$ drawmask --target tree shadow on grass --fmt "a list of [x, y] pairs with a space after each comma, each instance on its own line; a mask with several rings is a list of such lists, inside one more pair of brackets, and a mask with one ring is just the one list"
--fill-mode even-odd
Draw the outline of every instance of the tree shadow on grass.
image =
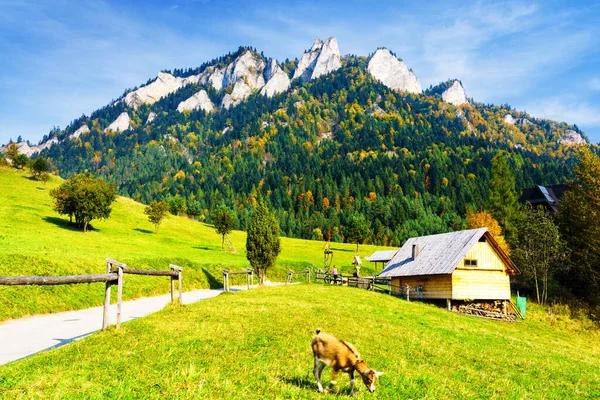
[[205, 275], [207, 279], [210, 289], [218, 289], [223, 288], [223, 283], [217, 280], [209, 271], [202, 267], [202, 271]]
[[154, 232], [150, 230], [147, 229], [135, 228], [132, 230], [142, 233], [149, 234], [153, 234]]
[[194, 249], [205, 250], [221, 250], [221, 247], [219, 246], [214, 246], [203, 245], [199, 246], [193, 246]]
[[331, 250], [343, 252], [347, 252], [354, 253], [355, 251], [355, 249], [346, 249], [335, 247], [330, 247]]
[[[50, 217], [46, 216], [46, 217], [41, 218], [46, 222], [53, 224], [60, 228], [68, 230], [73, 231], [83, 232], [83, 230], [79, 228], [76, 224], [72, 223], [65, 219], [54, 217]], [[88, 224], [87, 231], [99, 231], [95, 228], [90, 224]]]

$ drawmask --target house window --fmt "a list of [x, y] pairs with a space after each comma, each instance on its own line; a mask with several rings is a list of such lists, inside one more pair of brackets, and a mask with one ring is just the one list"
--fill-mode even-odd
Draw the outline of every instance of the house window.
[[472, 267], [476, 268], [477, 266], [477, 260], [473, 259], [465, 259], [464, 263], [465, 267]]

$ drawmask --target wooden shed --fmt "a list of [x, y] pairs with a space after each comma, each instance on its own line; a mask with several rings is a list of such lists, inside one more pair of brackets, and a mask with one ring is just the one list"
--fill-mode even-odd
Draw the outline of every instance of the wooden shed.
[[399, 250], [395, 249], [393, 250], [385, 250], [375, 251], [372, 255], [365, 259], [370, 262], [375, 264], [375, 268], [377, 269], [377, 263], [381, 263], [383, 270], [386, 264], [392, 259]]
[[386, 264], [386, 268], [378, 275], [382, 277], [390, 277], [394, 288], [403, 288], [408, 284], [412, 289], [417, 288], [424, 299], [447, 299], [449, 306], [451, 300], [510, 300], [510, 276], [520, 272], [485, 227], [479, 228], [442, 234], [412, 238], [408, 239], [395, 256]]

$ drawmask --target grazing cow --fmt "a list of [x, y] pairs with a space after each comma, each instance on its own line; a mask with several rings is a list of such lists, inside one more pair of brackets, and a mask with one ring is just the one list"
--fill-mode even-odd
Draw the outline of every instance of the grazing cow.
[[349, 374], [353, 397], [354, 395], [354, 371], [358, 372], [367, 388], [372, 394], [375, 390], [378, 379], [384, 372], [378, 372], [370, 368], [365, 361], [361, 359], [360, 355], [353, 345], [326, 333], [321, 333], [320, 329], [317, 329], [311, 343], [314, 356], [314, 373], [320, 393], [324, 391], [321, 381], [322, 372], [325, 366], [331, 367], [332, 371], [331, 386], [335, 386], [337, 373], [341, 371]]

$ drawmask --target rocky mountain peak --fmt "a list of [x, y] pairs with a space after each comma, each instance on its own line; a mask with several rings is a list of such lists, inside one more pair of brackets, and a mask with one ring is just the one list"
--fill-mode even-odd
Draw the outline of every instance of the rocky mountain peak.
[[323, 41], [319, 38], [317, 37], [313, 43], [312, 48], [311, 46], [311, 51], [318, 51], [322, 48], [323, 44]]
[[264, 75], [266, 82], [265, 86], [262, 88], [260, 93], [268, 97], [271, 97], [276, 94], [281, 93], [288, 90], [291, 84], [288, 74], [284, 72], [275, 59], [271, 58], [268, 63], [266, 69], [265, 67]]
[[422, 93], [421, 85], [415, 74], [401, 61], [391, 54], [388, 49], [383, 48], [376, 51], [371, 58], [368, 65], [368, 72], [376, 79], [389, 88], [396, 90], [419, 94]]
[[341, 58], [336, 37], [331, 37], [324, 42], [317, 38], [314, 42], [310, 50], [304, 53], [300, 61], [294, 74], [293, 79], [299, 78], [303, 81], [308, 81], [337, 70], [341, 67]]
[[458, 80], [454, 80], [453, 84], [447, 89], [442, 93], [442, 99], [447, 102], [453, 105], [457, 106], [463, 104], [468, 103], [464, 89], [462, 85]]

